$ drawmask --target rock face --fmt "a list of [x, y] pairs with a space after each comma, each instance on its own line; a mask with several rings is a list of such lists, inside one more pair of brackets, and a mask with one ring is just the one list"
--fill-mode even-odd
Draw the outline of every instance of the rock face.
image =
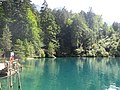
[[7, 74], [7, 69], [5, 67], [4, 63], [0, 63], [0, 77], [6, 76]]
[[0, 70], [0, 77], [7, 76], [7, 68], [3, 68], [5, 69]]
[[22, 66], [17, 62], [13, 61], [15, 62], [10, 63], [12, 62], [0, 63], [0, 77], [8, 76], [13, 75], [19, 71], [20, 70], [22, 70]]
[[4, 63], [0, 63], [0, 70], [4, 69], [5, 67]]

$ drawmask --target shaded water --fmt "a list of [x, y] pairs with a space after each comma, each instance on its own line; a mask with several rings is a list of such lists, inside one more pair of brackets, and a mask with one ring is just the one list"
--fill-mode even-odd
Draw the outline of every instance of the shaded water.
[[[53, 59], [49, 58], [44, 59], [36, 60], [25, 61], [23, 64], [23, 70], [21, 73], [21, 78], [22, 90], [106, 90], [110, 85], [114, 85], [116, 87], [120, 87], [120, 58], [87, 58], [83, 57], [81, 58], [59, 58]], [[2, 84], [3, 90], [8, 90], [9, 84], [9, 79], [2, 79]], [[14, 76], [13, 79], [13, 86], [14, 86], [13, 90], [18, 90], [17, 83], [17, 76]]]

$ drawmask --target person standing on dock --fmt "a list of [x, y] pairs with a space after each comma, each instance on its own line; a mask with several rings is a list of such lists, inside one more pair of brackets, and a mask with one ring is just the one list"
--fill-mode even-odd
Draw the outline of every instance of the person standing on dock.
[[10, 63], [13, 64], [14, 58], [14, 52], [11, 52], [10, 55]]

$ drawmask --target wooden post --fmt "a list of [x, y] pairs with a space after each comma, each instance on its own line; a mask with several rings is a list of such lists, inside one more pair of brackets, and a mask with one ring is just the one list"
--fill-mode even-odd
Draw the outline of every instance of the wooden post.
[[13, 86], [12, 83], [12, 79], [11, 70], [10, 71], [10, 88], [14, 87]]
[[10, 79], [10, 88], [13, 88], [12, 79], [12, 69], [11, 62], [9, 66], [11, 67], [9, 67]]
[[10, 62], [8, 62], [8, 66], [7, 69], [8, 69], [7, 72], [8, 70], [7, 75], [9, 75], [9, 72]]
[[21, 86], [20, 77], [19, 69], [17, 73], [18, 73], [18, 90], [22, 90]]
[[2, 90], [1, 81], [0, 83], [0, 90]]

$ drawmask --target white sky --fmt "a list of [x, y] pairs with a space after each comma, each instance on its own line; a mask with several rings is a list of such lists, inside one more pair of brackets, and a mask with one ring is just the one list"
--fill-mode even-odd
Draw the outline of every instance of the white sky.
[[[48, 4], [48, 7], [52, 9], [57, 8], [61, 8], [59, 7], [63, 8], [65, 6], [67, 10], [72, 10], [74, 12], [81, 12], [79, 11], [84, 10], [86, 13], [89, 9], [89, 7], [92, 7], [93, 12], [99, 15], [102, 15], [103, 20], [107, 22], [107, 23], [111, 23], [115, 21], [118, 22], [120, 22], [120, 0], [46, 0]], [[30, 0], [37, 5], [41, 6], [41, 4], [45, 1], [43, 0]]]

